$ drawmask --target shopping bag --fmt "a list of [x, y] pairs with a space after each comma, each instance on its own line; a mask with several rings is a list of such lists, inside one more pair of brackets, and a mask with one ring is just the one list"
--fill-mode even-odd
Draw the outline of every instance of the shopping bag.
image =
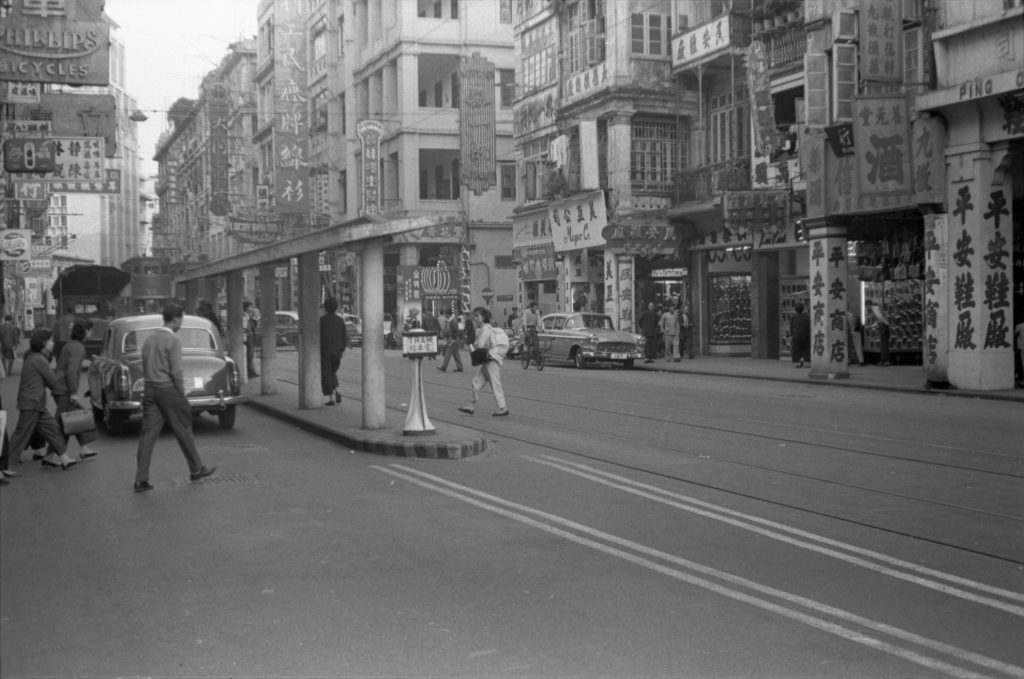
[[95, 423], [92, 414], [82, 409], [75, 409], [66, 411], [60, 415], [62, 427], [65, 435], [79, 434], [90, 431], [95, 430]]
[[473, 366], [478, 366], [488, 362], [488, 349], [484, 348], [480, 348], [478, 349], [474, 349], [470, 352], [471, 364]]

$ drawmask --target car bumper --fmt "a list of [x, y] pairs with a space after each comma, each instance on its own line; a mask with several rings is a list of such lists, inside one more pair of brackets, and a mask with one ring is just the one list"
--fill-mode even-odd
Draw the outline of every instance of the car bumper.
[[617, 361], [643, 359], [644, 355], [642, 351], [614, 352], [607, 352], [584, 348], [582, 352], [584, 357], [589, 360], [598, 361]]
[[[248, 398], [244, 395], [188, 397], [190, 410], [204, 410], [217, 409], [246, 402]], [[123, 401], [111, 401], [109, 405], [110, 411], [125, 412], [130, 414], [142, 412], [142, 401], [125, 400]]]

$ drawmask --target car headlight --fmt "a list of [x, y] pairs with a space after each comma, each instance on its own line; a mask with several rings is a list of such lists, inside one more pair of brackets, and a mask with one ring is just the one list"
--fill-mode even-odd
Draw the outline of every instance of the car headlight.
[[599, 343], [599, 339], [598, 335], [594, 334], [590, 334], [587, 338], [587, 341], [592, 344], [596, 345]]
[[646, 338], [641, 335], [634, 335], [634, 341], [638, 347], [642, 347], [646, 345]]

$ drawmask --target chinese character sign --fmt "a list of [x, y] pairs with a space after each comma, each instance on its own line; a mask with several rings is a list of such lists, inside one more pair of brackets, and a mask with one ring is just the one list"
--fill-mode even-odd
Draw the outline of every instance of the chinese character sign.
[[864, 80], [879, 82], [899, 82], [903, 79], [902, 60], [902, 12], [899, 0], [861, 0], [859, 15], [860, 19], [861, 73]]
[[275, 13], [274, 35], [275, 45], [275, 62], [280, 78], [275, 74], [274, 124], [275, 128], [275, 190], [276, 210], [279, 214], [306, 215], [310, 208], [308, 121], [307, 105], [306, 40], [304, 26], [306, 17], [302, 10], [303, 3], [278, 3]]
[[210, 89], [208, 97], [208, 114], [210, 157], [210, 177], [211, 187], [210, 212], [216, 216], [225, 216], [230, 211], [229, 188], [229, 150], [228, 127], [229, 109], [228, 88], [223, 82], [215, 82]]
[[475, 52], [472, 57], [463, 59], [460, 64], [459, 73], [461, 94], [460, 105], [460, 127], [461, 155], [460, 160], [461, 182], [478, 196], [496, 184], [495, 73], [495, 65]]
[[929, 203], [945, 203], [946, 167], [944, 151], [946, 145], [945, 127], [939, 117], [917, 117], [911, 123], [912, 144], [913, 202], [918, 204]]
[[672, 40], [672, 66], [675, 68], [728, 47], [731, 42], [731, 25], [732, 15], [727, 13], [722, 15], [712, 22], [691, 30]]
[[912, 186], [910, 166], [911, 160], [910, 129], [907, 113], [906, 99], [901, 96], [887, 97], [867, 97], [854, 99], [854, 125], [857, 172], [860, 194], [864, 196], [883, 196], [899, 194], [910, 195]]
[[367, 215], [381, 213], [380, 190], [380, 164], [379, 160], [380, 144], [384, 129], [381, 122], [374, 120], [360, 120], [357, 126], [357, 134], [361, 144], [362, 214]]
[[777, 144], [777, 135], [768, 71], [769, 66], [764, 43], [759, 40], [752, 40], [748, 49], [748, 85], [752, 106], [754, 141], [754, 153], [769, 157]]

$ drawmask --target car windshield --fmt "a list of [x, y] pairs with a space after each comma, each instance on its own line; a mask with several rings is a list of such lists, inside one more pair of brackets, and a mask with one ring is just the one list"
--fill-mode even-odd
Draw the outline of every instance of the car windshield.
[[[213, 335], [206, 328], [183, 327], [176, 333], [180, 340], [183, 350], [188, 349], [212, 350], [217, 348], [217, 344]], [[122, 351], [126, 354], [140, 351], [145, 340], [159, 328], [144, 328], [125, 333], [122, 340]]]

